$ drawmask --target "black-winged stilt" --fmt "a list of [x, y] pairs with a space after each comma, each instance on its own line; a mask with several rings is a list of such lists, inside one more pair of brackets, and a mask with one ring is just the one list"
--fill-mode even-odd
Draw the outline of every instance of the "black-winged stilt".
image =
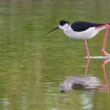
[[64, 31], [65, 35], [66, 35], [71, 38], [79, 39], [84, 40], [87, 54], [88, 58], [90, 58], [90, 54], [87, 42], [87, 40], [92, 38], [96, 36], [100, 31], [106, 29], [106, 30], [105, 34], [102, 48], [102, 52], [103, 54], [108, 56], [109, 55], [110, 55], [106, 50], [106, 45], [108, 34], [108, 30], [109, 32], [110, 25], [109, 23], [105, 24], [97, 23], [82, 21], [80, 21], [72, 23], [67, 22], [69, 21], [61, 20], [56, 28], [55, 28], [48, 32], [49, 33], [57, 29], [62, 29]]

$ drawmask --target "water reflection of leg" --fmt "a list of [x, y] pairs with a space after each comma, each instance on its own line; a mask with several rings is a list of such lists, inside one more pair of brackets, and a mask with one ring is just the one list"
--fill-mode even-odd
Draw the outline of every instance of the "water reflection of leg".
[[107, 62], [110, 62], [110, 58], [109, 60], [104, 60], [102, 63], [102, 68], [104, 76], [104, 86], [103, 87], [104, 91], [108, 93], [109, 95], [109, 83], [106, 71], [105, 65], [109, 63]]
[[87, 58], [86, 61], [85, 73], [85, 76], [87, 76], [88, 70], [90, 59], [91, 58]]

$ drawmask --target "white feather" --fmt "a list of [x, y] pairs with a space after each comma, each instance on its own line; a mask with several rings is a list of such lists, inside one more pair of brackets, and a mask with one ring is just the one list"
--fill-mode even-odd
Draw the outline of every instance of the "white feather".
[[107, 27], [96, 28], [98, 27], [91, 27], [84, 31], [82, 31], [78, 32], [73, 30], [69, 24], [65, 24], [64, 26], [59, 26], [59, 28], [63, 30], [65, 34], [66, 35], [71, 38], [80, 39], [85, 40], [86, 39], [90, 39], [94, 37], [102, 30], [106, 28]]

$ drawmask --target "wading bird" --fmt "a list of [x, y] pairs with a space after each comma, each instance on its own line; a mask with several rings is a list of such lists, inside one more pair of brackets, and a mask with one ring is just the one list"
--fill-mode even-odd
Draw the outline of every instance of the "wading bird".
[[106, 29], [103, 43], [102, 48], [102, 52], [104, 55], [109, 56], [110, 54], [108, 54], [108, 52], [106, 50], [106, 45], [108, 34], [108, 30], [109, 32], [110, 25], [109, 23], [107, 24], [96, 23], [83, 21], [80, 21], [72, 23], [69, 22], [64, 20], [61, 20], [56, 28], [55, 28], [48, 32], [49, 33], [56, 30], [57, 29], [62, 29], [64, 31], [65, 35], [71, 38], [80, 39], [80, 40], [84, 40], [85, 45], [86, 49], [87, 57], [90, 58], [90, 54], [87, 42], [87, 40], [92, 38], [96, 36], [99, 32], [105, 29]]

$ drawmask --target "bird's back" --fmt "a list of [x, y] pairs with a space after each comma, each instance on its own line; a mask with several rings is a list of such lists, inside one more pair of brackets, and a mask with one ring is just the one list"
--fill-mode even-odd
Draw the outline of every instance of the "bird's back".
[[75, 22], [71, 24], [71, 28], [75, 31], [79, 32], [84, 31], [91, 27], [97, 27], [102, 25], [104, 24], [95, 23], [91, 22], [79, 21], [77, 22]]

